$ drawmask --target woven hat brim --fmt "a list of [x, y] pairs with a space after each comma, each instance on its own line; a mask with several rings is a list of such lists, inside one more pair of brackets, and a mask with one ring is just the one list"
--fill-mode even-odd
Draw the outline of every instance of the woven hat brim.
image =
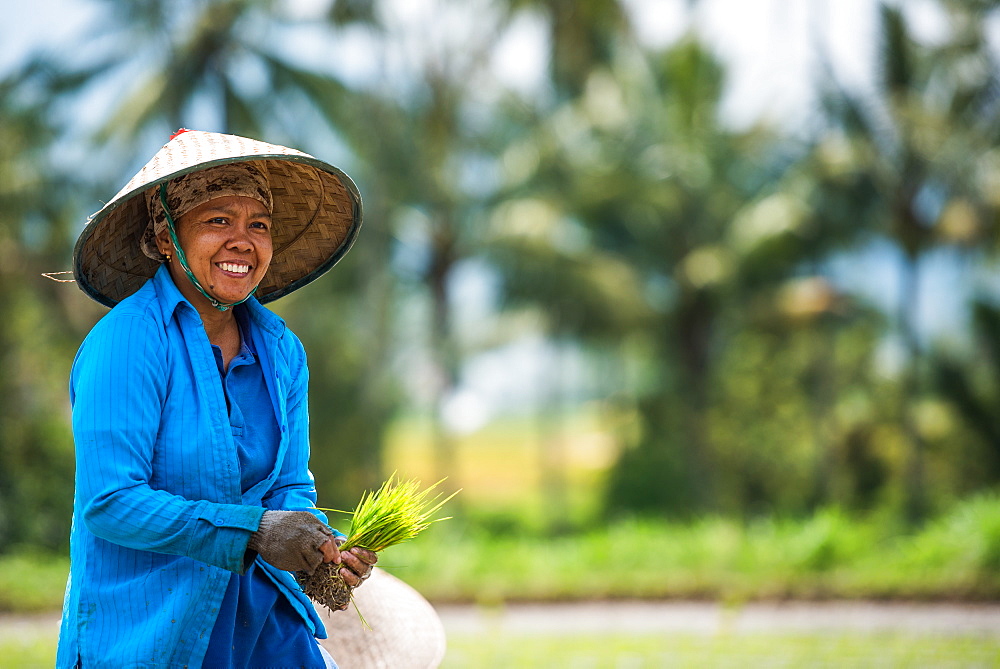
[[[320, 642], [330, 653], [341, 669], [435, 669], [443, 661], [447, 645], [445, 629], [435, 609], [420, 593], [403, 581], [376, 566], [372, 571], [371, 578], [353, 592], [353, 605], [344, 611], [332, 612], [322, 606], [315, 606], [327, 629], [328, 638]], [[359, 612], [369, 627], [364, 627]]]
[[354, 182], [340, 169], [306, 154], [293, 153], [258, 153], [207, 160], [176, 170], [149, 181], [134, 178], [109, 204], [92, 217], [77, 241], [74, 251], [74, 275], [82, 290], [101, 304], [111, 307], [140, 288], [158, 269], [160, 264], [141, 253], [140, 242], [149, 220], [144, 195], [147, 190], [177, 176], [217, 165], [249, 160], [264, 161], [267, 167], [274, 203], [272, 234], [273, 255], [270, 267], [256, 293], [257, 299], [264, 303], [277, 299], [308, 284], [328, 271], [348, 252], [356, 238], [362, 224], [362, 199]]

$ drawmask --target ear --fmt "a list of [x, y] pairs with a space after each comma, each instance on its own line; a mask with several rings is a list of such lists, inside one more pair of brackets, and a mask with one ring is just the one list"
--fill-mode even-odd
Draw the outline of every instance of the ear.
[[174, 246], [170, 237], [169, 232], [165, 226], [156, 236], [156, 245], [161, 254], [166, 254], [167, 252], [174, 253]]

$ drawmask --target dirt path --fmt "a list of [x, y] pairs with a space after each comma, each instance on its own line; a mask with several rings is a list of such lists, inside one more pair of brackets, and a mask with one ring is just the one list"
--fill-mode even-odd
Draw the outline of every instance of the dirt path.
[[[706, 634], [801, 633], [841, 632], [860, 633], [893, 633], [943, 635], [950, 634], [1000, 636], [1000, 604], [929, 604], [861, 602], [800, 602], [777, 604], [753, 603], [738, 607], [727, 607], [713, 603], [689, 602], [610, 602], [606, 603], [520, 604], [491, 608], [460, 605], [441, 605], [436, 607], [449, 634], [473, 635], [496, 631], [517, 635], [594, 634], [616, 633], [639, 634], [674, 633]], [[0, 639], [57, 636], [59, 621], [58, 614], [24, 615], [0, 614]]]
[[46, 636], [58, 636], [60, 618], [58, 613], [47, 613], [34, 615], [0, 614], [0, 642], [16, 639], [40, 638]]

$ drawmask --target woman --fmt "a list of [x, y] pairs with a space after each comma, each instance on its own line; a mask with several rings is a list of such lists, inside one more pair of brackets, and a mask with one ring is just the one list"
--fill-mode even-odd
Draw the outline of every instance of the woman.
[[307, 367], [302, 345], [278, 317], [260, 305], [305, 285], [329, 269], [349, 250], [361, 223], [361, 199], [352, 181], [338, 169], [295, 150], [229, 135], [181, 130], [87, 225], [75, 247], [74, 271], [79, 287], [112, 310], [92, 329], [75, 358], [70, 383], [77, 468], [70, 573], [56, 662], [59, 667], [334, 667], [315, 639], [325, 637], [324, 627], [291, 572], [313, 570], [322, 562], [339, 563], [346, 583], [356, 587], [368, 576], [377, 556], [365, 550], [338, 551], [343, 536], [333, 532], [318, 509], [308, 458]]

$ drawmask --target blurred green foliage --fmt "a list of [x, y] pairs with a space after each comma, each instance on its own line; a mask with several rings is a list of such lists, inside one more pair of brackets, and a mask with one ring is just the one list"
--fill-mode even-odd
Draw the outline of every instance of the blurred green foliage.
[[[918, 521], [1000, 481], [1000, 429], [991, 415], [998, 394], [996, 298], [990, 291], [1000, 197], [998, 67], [985, 27], [996, 23], [995, 2], [934, 1], [947, 26], [934, 41], [919, 35], [899, 3], [878, 3], [871, 89], [849, 88], [828, 67], [816, 75], [817, 106], [805, 131], [764, 123], [734, 129], [722, 117], [729, 72], [694, 24], [665, 47], [642, 44], [625, 1], [441, 3], [440, 11], [466, 28], [442, 33], [392, 14], [387, 3], [330, 2], [309, 19], [272, 0], [116, 3], [104, 0], [90, 5], [107, 38], [32, 52], [0, 81], [0, 553], [26, 546], [65, 548], [72, 500], [72, 448], [65, 385], [74, 349], [102, 311], [69, 287], [41, 279], [40, 273], [69, 267], [72, 240], [82, 223], [178, 125], [240, 133], [302, 148], [346, 168], [365, 196], [365, 226], [357, 246], [331, 274], [275, 306], [305, 342], [310, 358], [314, 473], [326, 506], [348, 506], [392, 470], [383, 453], [395, 420], [415, 414], [429, 417], [434, 439], [433, 476], [463, 486], [458, 429], [445, 418], [481, 355], [537, 337], [555, 351], [528, 411], [537, 417], [541, 525], [550, 530], [572, 530], [567, 454], [556, 444], [581, 404], [597, 405], [616, 450], [591, 518], [735, 519], [760, 533], [759, 518], [816, 516], [784, 555], [824, 571], [852, 544], [841, 532], [853, 514], [883, 513]], [[950, 297], [970, 306], [972, 329], [938, 342], [917, 326], [928, 259], [946, 252], [981, 282]], [[525, 20], [547, 35], [544, 85], [533, 91], [503, 85], [491, 69], [506, 37]], [[874, 247], [897, 280], [896, 303], [887, 309], [837, 272], [837, 264], [869, 256]], [[359, 47], [370, 68], [354, 78], [289, 46], [297, 32]], [[493, 287], [477, 313], [458, 296], [471, 267]]]
[[[476, 515], [435, 524], [417, 540], [386, 549], [378, 565], [401, 578], [434, 602], [472, 602], [491, 607], [517, 601], [578, 601], [612, 599], [704, 599], [739, 604], [747, 601], [801, 599], [854, 599], [952, 601], [995, 601], [1000, 595], [1000, 501], [995, 494], [972, 497], [915, 532], [896, 516], [882, 513], [859, 517], [829, 506], [804, 519], [785, 517], [759, 518], [749, 523], [717, 515], [680, 523], [636, 517], [581, 528], [555, 536], [539, 524], [506, 517]], [[35, 553], [20, 553], [0, 558], [0, 611], [32, 612], [57, 609], [61, 605], [68, 560]]]
[[9, 554], [0, 559], [3, 568], [0, 572], [0, 611], [12, 611], [20, 613], [38, 613], [54, 611], [61, 607], [68, 574], [68, 564], [65, 558], [55, 556], [50, 553], [33, 550]]
[[[451, 521], [429, 531], [427, 538], [394, 548], [383, 556], [384, 566], [434, 600], [474, 600], [484, 604], [530, 600], [578, 600], [612, 598], [703, 598], [730, 601], [795, 598], [814, 599], [838, 598], [994, 600], [1000, 592], [996, 567], [1000, 513], [996, 494], [971, 498], [914, 533], [892, 515], [878, 514], [860, 518], [828, 506], [805, 519], [763, 518], [747, 523], [724, 517], [711, 517], [680, 523], [637, 518], [619, 520], [556, 537], [520, 526], [516, 533], [491, 531], [480, 524]], [[513, 570], [496, 556], [547, 555], [527, 570]], [[615, 569], [623, 558], [630, 566], [625, 571]], [[614, 572], [614, 579], [600, 577]]]

